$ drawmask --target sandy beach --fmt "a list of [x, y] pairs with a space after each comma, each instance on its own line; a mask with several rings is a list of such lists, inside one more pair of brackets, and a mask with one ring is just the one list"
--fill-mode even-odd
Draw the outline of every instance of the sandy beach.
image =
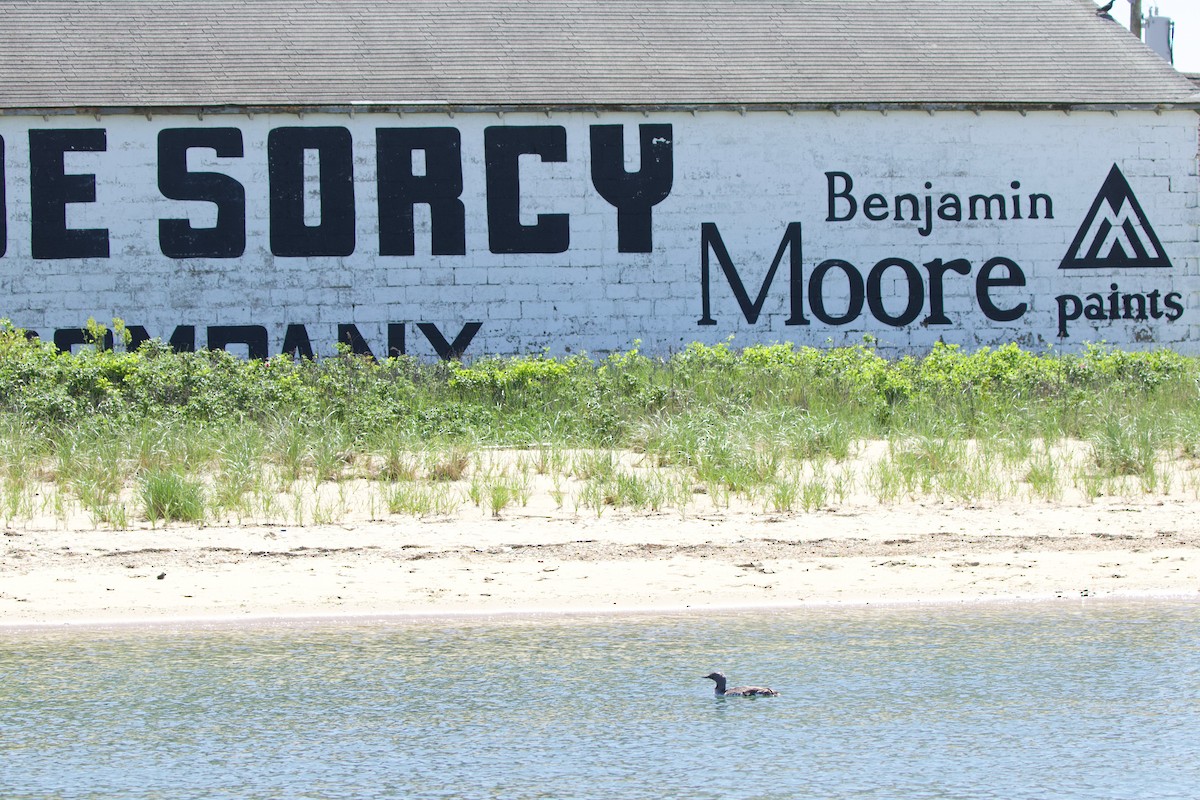
[[881, 603], [954, 603], [984, 600], [1157, 596], [1200, 598], [1200, 500], [1150, 498], [1098, 500], [1087, 504], [1014, 502], [977, 506], [914, 502], [773, 515], [738, 505], [693, 515], [608, 512], [599, 516], [520, 508], [495, 519], [475, 508], [433, 521], [400, 517], [335, 525], [172, 526], [123, 531], [7, 528], [0, 539], [0, 626], [369, 615], [657, 610]]

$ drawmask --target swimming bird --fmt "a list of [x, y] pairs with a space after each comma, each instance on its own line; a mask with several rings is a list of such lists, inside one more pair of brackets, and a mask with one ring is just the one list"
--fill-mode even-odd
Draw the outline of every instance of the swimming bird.
[[720, 672], [713, 672], [703, 677], [715, 681], [715, 695], [720, 696], [742, 696], [746, 697], [761, 696], [778, 696], [779, 692], [770, 688], [753, 686], [742, 686], [726, 689], [727, 680], [725, 675]]

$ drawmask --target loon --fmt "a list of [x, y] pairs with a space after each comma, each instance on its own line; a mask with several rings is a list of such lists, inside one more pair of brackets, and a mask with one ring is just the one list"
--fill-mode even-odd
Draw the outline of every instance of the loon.
[[770, 688], [753, 686], [742, 686], [726, 689], [727, 678], [722, 672], [713, 672], [703, 677], [715, 681], [715, 695], [720, 696], [742, 696], [746, 697], [761, 696], [778, 696], [779, 692]]

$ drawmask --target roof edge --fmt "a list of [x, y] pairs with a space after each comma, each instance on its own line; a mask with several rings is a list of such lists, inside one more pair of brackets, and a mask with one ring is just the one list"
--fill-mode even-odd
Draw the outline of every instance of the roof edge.
[[353, 115], [360, 113], [404, 115], [410, 113], [490, 113], [502, 116], [508, 113], [588, 113], [617, 112], [636, 113], [667, 112], [682, 113], [721, 112], [745, 114], [751, 112], [828, 112], [871, 111], [885, 114], [890, 111], [959, 112], [1009, 111], [1024, 114], [1031, 112], [1093, 112], [1152, 111], [1158, 113], [1189, 110], [1200, 113], [1199, 93], [1185, 101], [1128, 103], [1015, 102], [898, 102], [792, 103], [770, 102], [722, 103], [535, 103], [531, 104], [457, 103], [435, 100], [407, 102], [383, 101], [356, 101], [324, 104], [266, 103], [64, 106], [22, 106], [0, 107], [0, 116], [147, 116], [179, 116], [281, 114], [299, 115], [325, 113]]

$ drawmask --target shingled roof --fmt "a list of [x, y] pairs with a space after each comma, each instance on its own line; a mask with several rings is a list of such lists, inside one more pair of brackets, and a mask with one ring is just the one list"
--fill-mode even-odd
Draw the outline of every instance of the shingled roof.
[[1092, 0], [348, 0], [0, 0], [0, 110], [310, 107], [513, 109], [525, 108], [892, 107], [1197, 107], [1196, 87], [1113, 21], [1096, 16]]

